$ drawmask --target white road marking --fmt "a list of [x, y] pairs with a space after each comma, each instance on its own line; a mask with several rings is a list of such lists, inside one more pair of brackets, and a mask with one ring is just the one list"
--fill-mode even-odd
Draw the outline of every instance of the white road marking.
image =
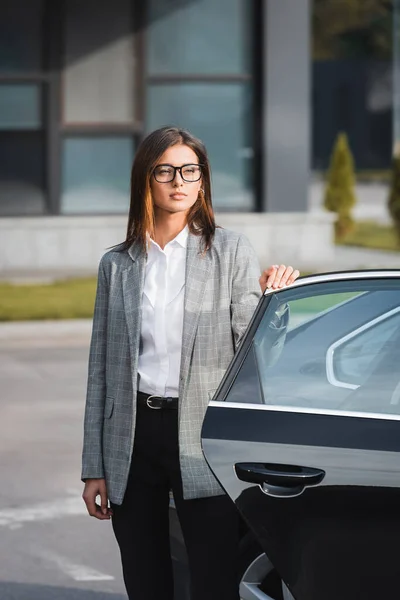
[[20, 507], [4, 509], [0, 509], [0, 526], [16, 529], [16, 525], [30, 522], [54, 520], [68, 516], [77, 516], [87, 514], [85, 504], [80, 496], [67, 498], [63, 497], [47, 503], [42, 503], [26, 507]]
[[93, 568], [71, 562], [66, 558], [53, 552], [47, 550], [36, 548], [34, 553], [43, 559], [53, 563], [64, 573], [76, 581], [86, 582], [93, 581], [108, 581], [115, 580], [113, 576], [102, 573]]

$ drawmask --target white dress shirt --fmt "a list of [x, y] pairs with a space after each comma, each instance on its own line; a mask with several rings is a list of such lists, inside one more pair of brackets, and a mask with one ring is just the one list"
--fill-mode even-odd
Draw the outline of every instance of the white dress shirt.
[[179, 234], [162, 249], [157, 243], [150, 239], [145, 275], [144, 288], [142, 300], [142, 312], [140, 346], [138, 365], [138, 373], [139, 377], [138, 388], [141, 392], [159, 395], [163, 397], [178, 397], [183, 327], [186, 256], [187, 241], [189, 232], [187, 225]]

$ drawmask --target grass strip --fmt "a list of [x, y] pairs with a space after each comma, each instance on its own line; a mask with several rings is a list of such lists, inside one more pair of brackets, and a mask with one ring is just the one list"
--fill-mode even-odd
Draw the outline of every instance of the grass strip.
[[48, 284], [37, 284], [17, 285], [6, 283], [0, 283], [0, 321], [63, 319], [91, 318], [93, 314], [96, 285], [96, 278], [82, 278], [55, 282]]
[[394, 227], [390, 225], [378, 224], [371, 221], [360, 221], [356, 223], [354, 231], [348, 234], [344, 240], [337, 242], [341, 245], [366, 248], [400, 252], [400, 243], [396, 235]]

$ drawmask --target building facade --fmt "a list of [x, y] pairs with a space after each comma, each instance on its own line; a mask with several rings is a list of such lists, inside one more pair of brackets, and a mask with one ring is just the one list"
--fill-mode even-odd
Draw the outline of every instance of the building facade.
[[308, 180], [311, 157], [310, 0], [84, 0], [3, 0], [0, 9], [0, 269], [3, 273], [30, 270], [94, 270], [104, 249], [124, 238], [129, 199], [130, 167], [139, 142], [149, 131], [168, 123], [188, 128], [205, 142], [211, 159], [214, 203], [219, 224], [245, 232], [251, 239], [262, 263], [283, 260], [313, 266], [332, 257], [331, 216], [307, 213]]

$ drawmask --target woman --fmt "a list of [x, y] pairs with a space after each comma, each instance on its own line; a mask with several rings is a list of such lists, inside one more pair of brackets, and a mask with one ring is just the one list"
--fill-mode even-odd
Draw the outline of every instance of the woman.
[[[258, 263], [253, 250], [244, 236], [215, 226], [211, 199], [210, 168], [204, 145], [187, 131], [166, 126], [150, 134], [139, 147], [133, 164], [131, 178], [131, 201], [126, 240], [122, 245], [104, 255], [100, 262], [90, 355], [85, 421], [82, 479], [86, 482], [83, 497], [90, 515], [100, 519], [110, 519], [120, 548], [125, 585], [131, 600], [173, 600], [173, 582], [168, 530], [169, 491], [172, 490], [188, 553], [193, 600], [235, 600], [239, 599], [235, 568], [238, 538], [238, 518], [235, 508], [208, 468], [201, 451], [200, 432], [209, 397], [217, 387], [249, 322], [263, 289], [268, 286], [281, 287], [294, 281], [299, 273], [290, 267], [269, 267], [259, 279]], [[94, 503], [98, 494], [102, 505]]]

